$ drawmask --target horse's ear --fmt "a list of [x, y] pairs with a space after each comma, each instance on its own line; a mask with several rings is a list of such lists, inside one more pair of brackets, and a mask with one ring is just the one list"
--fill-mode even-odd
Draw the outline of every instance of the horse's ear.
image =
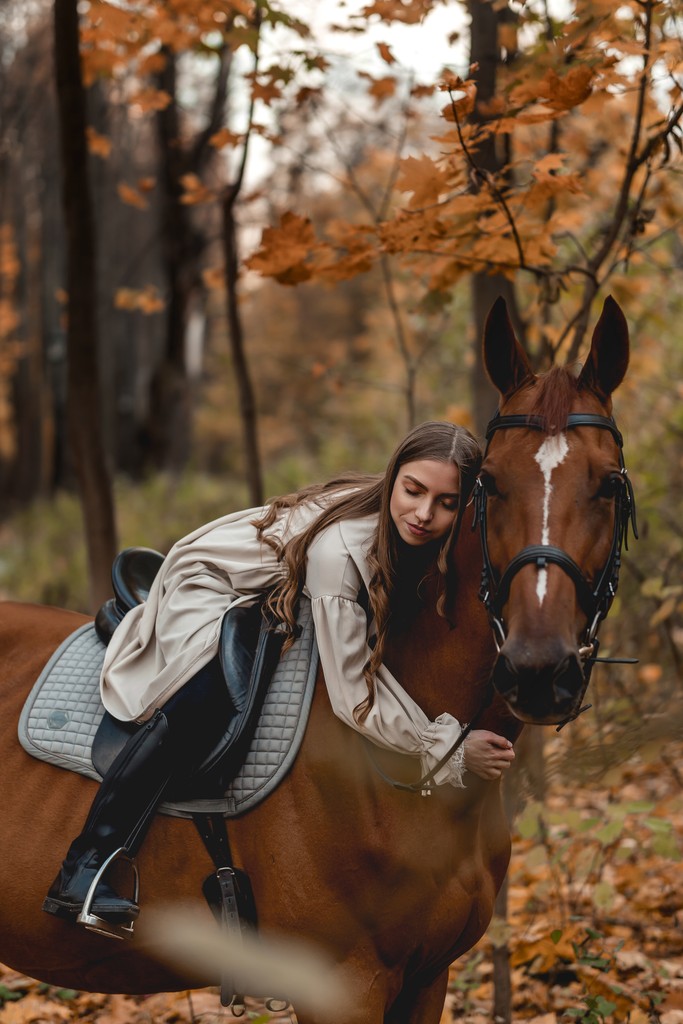
[[627, 322], [619, 304], [609, 295], [605, 300], [602, 312], [593, 332], [590, 352], [579, 377], [579, 386], [595, 391], [606, 399], [614, 392], [625, 376], [629, 360], [629, 335]]
[[533, 379], [534, 375], [522, 346], [517, 339], [508, 312], [505, 300], [500, 296], [492, 306], [486, 321], [483, 340], [484, 362], [490, 380], [504, 398], [516, 391], [527, 380]]

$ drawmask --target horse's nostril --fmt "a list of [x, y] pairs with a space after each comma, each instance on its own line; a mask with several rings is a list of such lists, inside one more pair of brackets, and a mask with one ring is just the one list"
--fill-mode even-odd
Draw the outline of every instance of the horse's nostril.
[[574, 694], [564, 685], [557, 683], [553, 683], [553, 691], [555, 698], [558, 703], [564, 703], [570, 701], [574, 698]]
[[494, 686], [498, 693], [506, 699], [511, 704], [517, 704], [519, 693], [518, 685], [519, 681], [517, 673], [513, 665], [505, 655], [501, 654], [498, 659], [494, 673]]
[[561, 664], [555, 674], [553, 681], [553, 694], [558, 705], [570, 705], [576, 701], [581, 682], [581, 671], [577, 659], [573, 656], [568, 656]]

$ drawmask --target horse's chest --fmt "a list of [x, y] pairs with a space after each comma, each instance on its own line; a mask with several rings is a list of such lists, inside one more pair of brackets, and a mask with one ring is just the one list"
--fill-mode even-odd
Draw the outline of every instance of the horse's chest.
[[[465, 814], [456, 819], [445, 814], [422, 813], [419, 805], [408, 815], [385, 813], [381, 821], [367, 822], [364, 829], [365, 841], [361, 844], [355, 864], [349, 866], [346, 880], [340, 879], [346, 891], [356, 890], [359, 903], [384, 920], [410, 928], [419, 923], [428, 929], [445, 923], [450, 935], [461, 930], [474, 912], [478, 917], [481, 903], [489, 910], [495, 895], [495, 863], [508, 840], [503, 831], [497, 843], [488, 822], [485, 843], [481, 831], [481, 815]], [[415, 796], [416, 802], [425, 799]]]

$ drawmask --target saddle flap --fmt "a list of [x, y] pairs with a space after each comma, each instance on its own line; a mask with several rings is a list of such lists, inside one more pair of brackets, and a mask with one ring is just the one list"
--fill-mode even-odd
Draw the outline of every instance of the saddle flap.
[[[223, 675], [234, 711], [219, 741], [210, 751], [190, 778], [173, 786], [173, 799], [195, 795], [200, 790], [224, 793], [246, 755], [270, 681], [279, 659], [285, 634], [271, 625], [263, 616], [260, 603], [250, 606], [240, 606], [225, 614], [221, 631], [220, 658]], [[94, 739], [92, 749], [93, 766], [103, 776], [125, 743], [141, 726], [134, 722], [120, 722], [106, 711]]]

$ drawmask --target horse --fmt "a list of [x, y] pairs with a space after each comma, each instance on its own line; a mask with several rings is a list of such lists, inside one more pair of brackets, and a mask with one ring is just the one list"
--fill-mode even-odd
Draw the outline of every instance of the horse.
[[[579, 713], [597, 641], [597, 626], [611, 598], [596, 590], [613, 588], [623, 528], [626, 477], [610, 400], [628, 365], [628, 329], [617, 303], [608, 298], [594, 330], [589, 357], [578, 379], [562, 367], [536, 376], [518, 342], [502, 299], [491, 309], [484, 332], [485, 366], [501, 397], [474, 499], [468, 506], [453, 554], [453, 604], [450, 619], [437, 614], [431, 593], [413, 622], [392, 639], [386, 663], [431, 718], [447, 710], [460, 720], [516, 740], [525, 724], [561, 723]], [[502, 804], [500, 783], [467, 776], [465, 789], [439, 786], [423, 797], [413, 759], [374, 748], [332, 714], [323, 679], [319, 674], [302, 747], [289, 773], [267, 800], [227, 824], [235, 864], [249, 874], [261, 929], [315, 943], [335, 960], [354, 1008], [330, 1006], [324, 1017], [301, 1013], [302, 1024], [439, 1024], [446, 994], [449, 966], [476, 943], [486, 930], [510, 857], [510, 829]], [[3, 814], [0, 863], [0, 962], [49, 984], [104, 993], [147, 993], [200, 987], [186, 970], [157, 962], [139, 941], [116, 942], [42, 912], [42, 901], [71, 838], [78, 832], [94, 795], [96, 782], [29, 757], [16, 739], [17, 722], [25, 697], [53, 650], [89, 617], [64, 609], [8, 602], [0, 605], [0, 684]], [[212, 866], [191, 821], [157, 814], [139, 856], [142, 910], [175, 901], [201, 903], [201, 882]]]

